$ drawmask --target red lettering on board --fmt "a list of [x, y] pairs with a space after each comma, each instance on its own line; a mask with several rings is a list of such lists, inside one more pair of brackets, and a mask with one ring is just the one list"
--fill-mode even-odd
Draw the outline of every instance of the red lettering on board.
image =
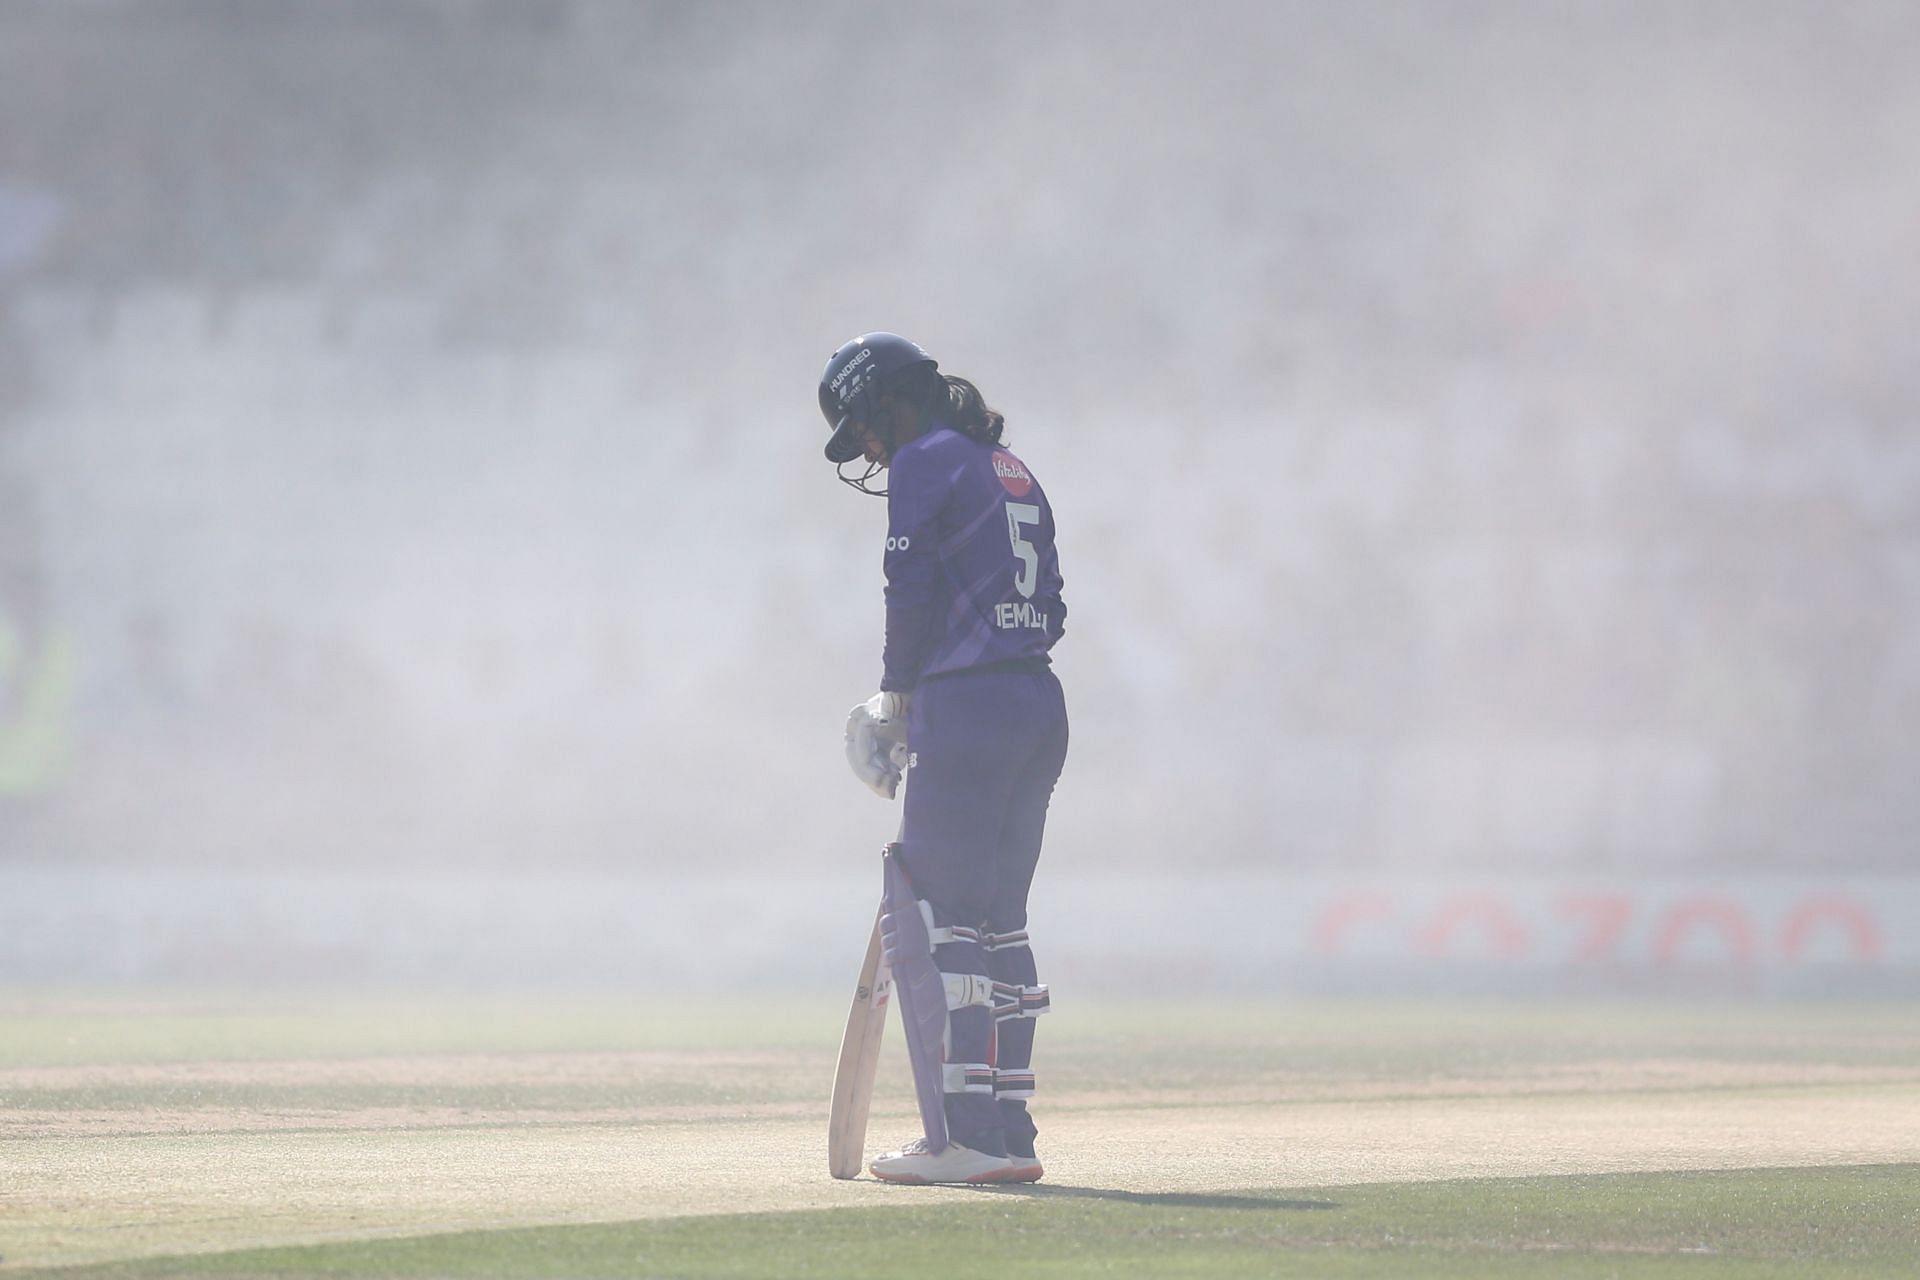
[[1834, 895], [1806, 899], [1797, 905], [1782, 927], [1781, 948], [1785, 957], [1796, 960], [1801, 957], [1809, 934], [1820, 924], [1830, 922], [1845, 930], [1854, 958], [1871, 961], [1880, 959], [1881, 941], [1876, 922], [1870, 914], [1854, 900], [1843, 896]]

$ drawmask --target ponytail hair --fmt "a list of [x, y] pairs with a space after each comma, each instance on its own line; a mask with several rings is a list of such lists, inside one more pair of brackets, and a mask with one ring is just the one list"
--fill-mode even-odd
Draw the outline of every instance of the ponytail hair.
[[899, 372], [888, 384], [889, 388], [919, 405], [920, 428], [924, 431], [937, 422], [985, 444], [998, 445], [1003, 443], [1004, 417], [986, 404], [980, 391], [969, 380], [940, 372], [929, 362]]
[[1004, 431], [1004, 417], [986, 404], [980, 391], [969, 380], [952, 375], [940, 374], [944, 384], [946, 403], [944, 412], [935, 397], [935, 413], [954, 429], [982, 443], [993, 445], [1001, 445]]

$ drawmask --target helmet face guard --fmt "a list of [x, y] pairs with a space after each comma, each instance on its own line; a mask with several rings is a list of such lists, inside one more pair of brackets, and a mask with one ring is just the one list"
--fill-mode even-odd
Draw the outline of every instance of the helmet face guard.
[[871, 487], [871, 483], [886, 467], [886, 463], [868, 460], [863, 472], [857, 475], [850, 475], [844, 469], [845, 463], [836, 465], [837, 478], [843, 483], [859, 492], [869, 496], [888, 497], [889, 489]]
[[[819, 404], [831, 431], [824, 456], [840, 469], [864, 454], [863, 425], [871, 420], [884, 382], [901, 371], [922, 365], [937, 369], [937, 362], [916, 344], [893, 333], [875, 332], [859, 336], [840, 347], [828, 361], [819, 385]], [[863, 492], [883, 497], [885, 491], [870, 489], [867, 484], [887, 463], [869, 462], [865, 475], [855, 478], [841, 472], [840, 479]]]

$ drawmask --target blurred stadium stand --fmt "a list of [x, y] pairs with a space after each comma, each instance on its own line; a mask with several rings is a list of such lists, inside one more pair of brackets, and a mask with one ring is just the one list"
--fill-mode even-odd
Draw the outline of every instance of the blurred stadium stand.
[[[1726, 24], [1705, 7], [1570, 5], [1555, 22], [1522, 6], [1375, 10], [1377, 25], [1328, 6], [1224, 7], [1171, 34], [1137, 13], [1105, 24], [1107, 69], [1076, 56], [1079, 6], [881, 19], [869, 34], [922, 92], [896, 123], [933, 150], [924, 201], [877, 185], [852, 228], [829, 125], [857, 118], [862, 88], [834, 81], [827, 27], [859, 6], [394, 3], [12, 3], [0, 17], [0, 250], [0, 551], [0, 734], [19, 734], [58, 637], [79, 655], [57, 758], [0, 793], [0, 859], [608, 864], [720, 848], [746, 866], [831, 854], [849, 827], [836, 721], [877, 669], [877, 541], [819, 463], [810, 381], [858, 303], [905, 280], [952, 303], [953, 328], [921, 337], [982, 383], [1060, 506], [1073, 625], [1062, 653], [1078, 730], [1056, 856], [1070, 866], [1907, 870], [1920, 807], [1910, 762], [1920, 721], [1920, 403], [1908, 348], [1920, 308], [1911, 237], [1920, 83], [1888, 58], [1920, 29], [1908, 7], [1755, 4]], [[1183, 100], [1192, 119], [1246, 130], [1203, 145], [1099, 77], [1202, 66]], [[1380, 82], [1342, 74], [1420, 48], [1418, 97], [1369, 103]], [[1020, 131], [1097, 87], [1100, 110], [1064, 130]], [[1237, 22], [1270, 61], [1206, 60]]]

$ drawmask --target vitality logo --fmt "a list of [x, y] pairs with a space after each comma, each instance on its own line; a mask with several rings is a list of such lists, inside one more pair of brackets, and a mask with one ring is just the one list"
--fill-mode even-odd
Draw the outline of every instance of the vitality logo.
[[1008, 493], [1016, 497], [1024, 497], [1031, 491], [1033, 483], [1031, 475], [1020, 460], [1006, 450], [997, 450], [992, 456], [992, 467], [997, 477]]

